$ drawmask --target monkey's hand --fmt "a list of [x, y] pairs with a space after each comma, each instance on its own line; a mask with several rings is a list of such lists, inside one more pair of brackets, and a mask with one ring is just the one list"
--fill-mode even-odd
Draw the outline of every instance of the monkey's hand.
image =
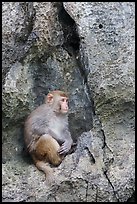
[[71, 148], [72, 142], [73, 141], [65, 141], [61, 146], [58, 152], [60, 155], [64, 155], [68, 153]]

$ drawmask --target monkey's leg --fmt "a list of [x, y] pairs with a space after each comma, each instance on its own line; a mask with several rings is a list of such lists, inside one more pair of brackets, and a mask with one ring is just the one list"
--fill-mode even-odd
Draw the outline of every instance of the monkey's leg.
[[60, 149], [60, 145], [59, 144], [53, 137], [49, 135], [48, 138], [45, 137], [48, 137], [46, 136], [45, 135], [44, 136], [46, 139], [47, 150], [48, 149], [50, 150], [48, 156], [50, 163], [54, 165], [54, 166], [58, 166], [62, 161], [64, 158], [64, 156], [63, 155], [59, 155], [58, 150]]
[[55, 180], [53, 173], [53, 169], [47, 164], [49, 163], [53, 164], [55, 166], [59, 165], [62, 161], [63, 159], [64, 158], [59, 155], [58, 154], [58, 150], [60, 147], [60, 146], [56, 140], [54, 139], [49, 135], [44, 135], [39, 138], [35, 145], [36, 149], [31, 154], [34, 162], [37, 168], [42, 171], [46, 174], [46, 179], [49, 184]]
[[58, 153], [58, 149], [59, 151], [60, 146], [56, 140], [51, 136], [47, 134], [46, 134], [42, 136], [41, 136], [37, 142], [36, 145], [36, 154], [38, 158], [40, 157], [44, 158], [39, 160], [41, 160], [46, 161], [54, 165], [54, 166], [58, 166], [62, 161], [63, 160], [63, 156], [60, 156]]
[[53, 171], [51, 167], [46, 163], [43, 161], [37, 160], [35, 156], [33, 154], [32, 156], [33, 160], [36, 166], [39, 170], [44, 172], [46, 177], [47, 182], [49, 183], [53, 182]]

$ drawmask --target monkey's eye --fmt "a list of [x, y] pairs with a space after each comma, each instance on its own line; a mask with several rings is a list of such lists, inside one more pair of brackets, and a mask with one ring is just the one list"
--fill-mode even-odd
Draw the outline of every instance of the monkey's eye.
[[61, 101], [63, 102], [67, 102], [68, 104], [68, 99], [66, 98], [62, 98]]

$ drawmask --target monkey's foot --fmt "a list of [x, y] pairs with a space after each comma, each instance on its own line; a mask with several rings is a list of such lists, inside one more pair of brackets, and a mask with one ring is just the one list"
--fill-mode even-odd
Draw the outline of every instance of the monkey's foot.
[[55, 184], [55, 179], [56, 181], [55, 176], [55, 175], [50, 173], [49, 175], [49, 173], [45, 175], [46, 179], [45, 177], [46, 184], [51, 186], [51, 185]]
[[53, 174], [53, 171], [51, 167], [46, 163], [42, 161], [37, 160], [35, 164], [38, 169], [44, 172], [47, 177], [51, 177], [49, 176]]

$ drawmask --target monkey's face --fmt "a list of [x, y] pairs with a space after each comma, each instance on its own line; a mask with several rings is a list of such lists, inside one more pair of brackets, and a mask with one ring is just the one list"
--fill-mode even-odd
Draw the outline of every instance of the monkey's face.
[[53, 110], [54, 112], [58, 113], [65, 114], [67, 113], [69, 108], [68, 107], [68, 99], [67, 95], [63, 92], [59, 91], [54, 91], [50, 93], [49, 93], [46, 98], [46, 103], [50, 105], [50, 106]]
[[60, 104], [60, 112], [63, 114], [67, 113], [69, 108], [68, 107], [68, 98], [66, 97], [60, 97], [59, 106]]

